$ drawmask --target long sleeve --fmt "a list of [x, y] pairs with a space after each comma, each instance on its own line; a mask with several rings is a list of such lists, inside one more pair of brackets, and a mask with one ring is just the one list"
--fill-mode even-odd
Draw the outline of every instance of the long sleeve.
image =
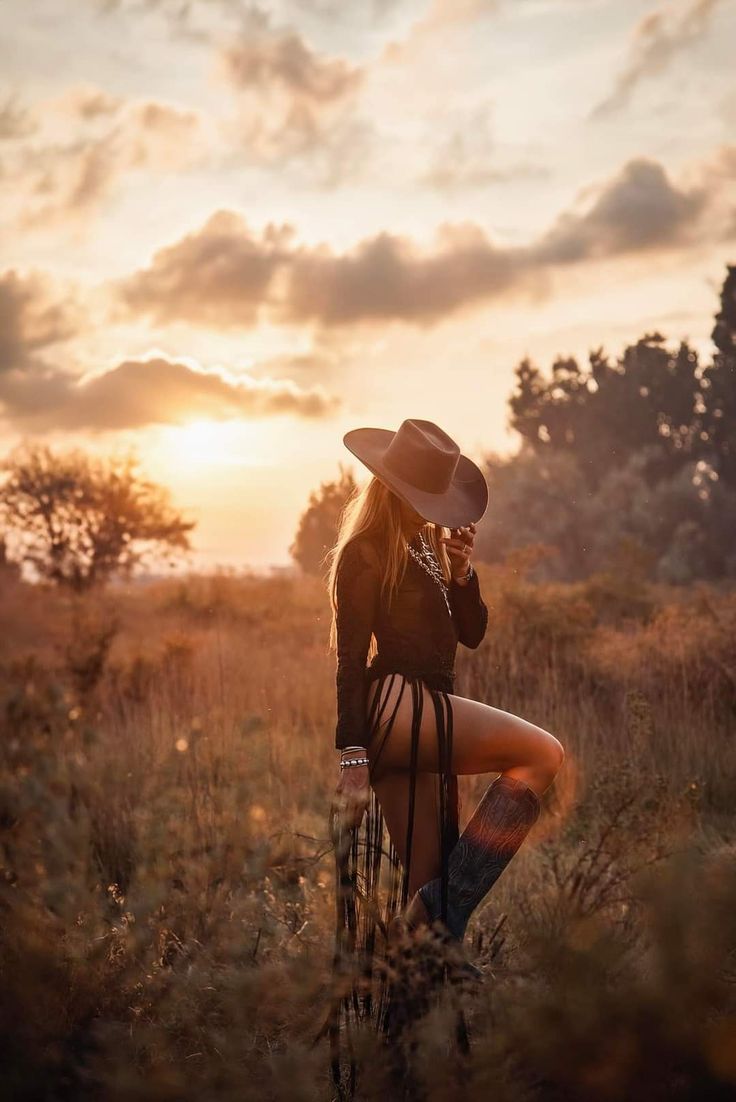
[[366, 662], [373, 628], [379, 605], [381, 579], [378, 562], [371, 549], [359, 538], [348, 543], [344, 549], [338, 568], [336, 584], [336, 634], [337, 666], [336, 673], [337, 719], [334, 747], [340, 749], [350, 745], [367, 745], [368, 734], [366, 710], [367, 695]]
[[488, 610], [481, 596], [478, 574], [474, 569], [472, 578], [464, 585], [460, 585], [453, 580], [450, 583], [448, 595], [453, 616], [457, 625], [459, 642], [470, 648], [476, 649], [485, 636], [488, 623]]

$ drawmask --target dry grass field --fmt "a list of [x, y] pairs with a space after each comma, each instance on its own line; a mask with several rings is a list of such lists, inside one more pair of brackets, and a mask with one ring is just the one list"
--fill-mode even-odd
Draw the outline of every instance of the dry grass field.
[[[334, 864], [326, 817], [338, 774], [335, 746], [334, 655], [328, 652], [329, 604], [319, 579], [213, 576], [116, 587], [86, 598], [19, 583], [10, 573], [0, 580], [0, 1034], [3, 1098], [17, 1100], [101, 1099], [128, 1102], [332, 1099], [326, 1043], [310, 1044], [327, 1007], [334, 919]], [[521, 556], [499, 568], [477, 564], [491, 625], [478, 651], [458, 650], [458, 691], [520, 714], [556, 733], [567, 749], [567, 759], [526, 846], [470, 922], [466, 951], [487, 973], [483, 989], [466, 997], [472, 1050], [459, 1071], [454, 1047], [443, 1043], [444, 1007], [432, 1012], [417, 1030], [416, 1070], [427, 1099], [537, 1099], [716, 1100], [736, 1098], [736, 593], [709, 588], [669, 589], [649, 586], [630, 573], [601, 575], [578, 585], [537, 585], [525, 580], [528, 560]], [[367, 1035], [359, 1046], [359, 1098], [394, 1098], [376, 1041]], [[490, 777], [461, 778], [462, 825]]]

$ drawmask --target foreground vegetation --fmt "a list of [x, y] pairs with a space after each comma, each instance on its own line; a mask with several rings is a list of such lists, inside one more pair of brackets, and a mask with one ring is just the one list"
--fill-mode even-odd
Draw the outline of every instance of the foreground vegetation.
[[[334, 656], [326, 652], [330, 608], [318, 578], [199, 577], [78, 595], [25, 585], [0, 571], [0, 1060], [6, 1097], [14, 1099], [330, 1099], [327, 1048], [310, 1043], [327, 1007], [335, 888], [326, 814], [337, 777], [334, 743]], [[736, 593], [703, 585], [685, 590], [651, 585], [632, 567], [574, 584], [528, 583], [532, 554], [493, 567], [477, 564], [492, 621], [479, 650], [458, 652], [458, 691], [523, 715], [561, 737], [568, 757], [530, 841], [470, 923], [467, 951], [488, 973], [483, 989], [466, 997], [472, 1051], [460, 1069], [454, 1049], [440, 1041], [447, 1022], [442, 1004], [418, 1028], [416, 1073], [431, 1099], [726, 1099], [736, 1092], [736, 746]], [[360, 1048], [359, 1097], [395, 1097], [371, 1037]], [[463, 822], [490, 778], [461, 778]]]

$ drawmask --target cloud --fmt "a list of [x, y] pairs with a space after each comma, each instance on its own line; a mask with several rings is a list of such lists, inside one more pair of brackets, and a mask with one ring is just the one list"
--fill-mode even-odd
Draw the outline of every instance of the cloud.
[[411, 63], [427, 50], [431, 51], [437, 48], [438, 40], [454, 27], [472, 26], [477, 20], [496, 12], [499, 7], [499, 0], [431, 0], [424, 14], [412, 24], [407, 34], [401, 40], [393, 40], [386, 44], [381, 55], [381, 62], [400, 66]]
[[728, 181], [736, 178], [736, 144], [724, 144], [715, 150], [704, 166], [717, 177], [723, 178]]
[[[174, 360], [162, 355], [122, 361], [110, 370], [87, 379], [57, 366], [58, 348], [53, 359], [49, 350], [82, 333], [83, 316], [80, 304], [73, 298], [59, 296], [49, 279], [35, 273], [23, 276], [12, 270], [0, 274], [0, 414], [17, 427], [37, 431], [84, 429], [102, 431], [141, 427], [153, 423], [183, 423], [194, 416], [218, 419], [237, 417], [264, 417], [285, 413], [305, 418], [327, 417], [341, 404], [338, 398], [327, 393], [321, 385], [301, 386], [289, 378], [205, 369], [191, 360]], [[316, 362], [307, 355], [283, 360], [283, 366], [311, 370]]]
[[[109, 16], [115, 14], [137, 17], [158, 14], [164, 21], [168, 31], [173, 37], [201, 44], [209, 44], [212, 39], [211, 28], [205, 23], [198, 23], [194, 17], [206, 10], [206, 5], [193, 3], [192, 0], [89, 0], [100, 16]], [[222, 10], [232, 9], [237, 13], [240, 6], [239, 0], [220, 0], [219, 5]], [[210, 0], [211, 5], [215, 0]]]
[[365, 239], [344, 253], [336, 253], [328, 244], [299, 245], [293, 224], [271, 225], [255, 233], [237, 212], [219, 210], [198, 230], [155, 254], [149, 266], [112, 285], [123, 311], [164, 323], [180, 320], [200, 325], [248, 328], [261, 322], [296, 324], [312, 323], [324, 328], [395, 320], [417, 325], [430, 326], [452, 314], [509, 293], [537, 287], [540, 278], [565, 265], [687, 245], [694, 237], [702, 238], [701, 218], [722, 186], [723, 173], [714, 173], [709, 163], [698, 168], [702, 181], [688, 188], [671, 182], [661, 164], [641, 157], [628, 162], [614, 177], [586, 189], [544, 234], [524, 247], [495, 246], [478, 224], [442, 225], [432, 248], [422, 250], [406, 236], [384, 232]]
[[715, 197], [721, 200], [720, 208], [723, 213], [723, 226], [720, 233], [720, 242], [730, 242], [736, 238], [736, 207], [733, 183], [736, 179], [736, 143], [719, 145], [702, 164], [702, 174], [708, 181]]
[[155, 15], [162, 19], [170, 34], [175, 37], [206, 45], [215, 45], [220, 37], [220, 26], [248, 26], [254, 13], [267, 14], [277, 12], [281, 18], [296, 23], [306, 20], [331, 28], [344, 27], [372, 30], [374, 26], [404, 7], [406, 0], [361, 0], [360, 4], [349, 4], [342, 0], [277, 0], [269, 3], [269, 9], [261, 8], [251, 0], [136, 0], [87, 0], [102, 16], [117, 14], [135, 17]]
[[291, 28], [271, 29], [268, 17], [261, 13], [253, 17], [253, 26], [244, 32], [240, 41], [223, 50], [223, 58], [228, 75], [234, 86], [240, 90], [253, 90], [265, 95], [278, 88], [290, 97], [292, 106], [297, 109], [307, 105], [313, 107], [343, 100], [355, 91], [362, 79], [361, 70], [342, 59], [324, 57], [309, 48], [298, 32]]
[[81, 324], [81, 309], [71, 296], [59, 297], [48, 278], [38, 273], [23, 275], [11, 269], [0, 274], [0, 375], [13, 368], [29, 364], [37, 353], [74, 336]]
[[552, 174], [547, 167], [529, 162], [519, 162], [501, 167], [492, 128], [492, 104], [482, 103], [469, 110], [449, 112], [449, 122], [441, 117], [435, 117], [427, 142], [435, 143], [437, 132], [445, 125], [449, 131], [436, 147], [427, 168], [417, 176], [417, 182], [446, 193], [516, 180], [523, 178], [547, 178]]
[[88, 221], [116, 191], [124, 177], [135, 170], [157, 173], [186, 169], [202, 162], [207, 155], [208, 145], [200, 112], [153, 100], [128, 101], [109, 95], [99, 88], [83, 86], [71, 89], [31, 111], [31, 118], [47, 121], [52, 113], [59, 119], [58, 127], [72, 126], [72, 137], [62, 139], [47, 137], [33, 143], [19, 142], [9, 157], [5, 169], [7, 204], [20, 199], [22, 204], [14, 222], [21, 229], [40, 230], [56, 224], [68, 225], [70, 219], [78, 225]]
[[688, 190], [680, 189], [671, 183], [660, 163], [644, 158], [637, 158], [627, 163], [618, 175], [603, 187], [590, 210], [584, 214], [565, 212], [533, 248], [532, 253], [538, 261], [546, 263], [567, 263], [613, 256], [623, 253], [665, 247], [687, 242], [692, 227], [703, 210], [708, 199], [708, 190], [702, 185]]
[[9, 94], [0, 106], [0, 141], [14, 140], [32, 135], [38, 129], [38, 122], [28, 108], [19, 102], [19, 96], [17, 92]]
[[411, 241], [402, 236], [383, 233], [362, 242], [345, 256], [330, 255], [326, 250], [300, 250], [292, 259], [287, 295], [281, 309], [281, 319], [291, 322], [313, 321], [326, 326], [397, 320], [423, 325], [431, 325], [464, 308], [502, 293], [517, 284], [523, 273], [523, 254], [494, 247], [478, 227], [470, 225], [460, 229], [447, 227], [441, 232], [439, 247], [428, 255], [419, 251]]
[[322, 387], [303, 388], [286, 379], [261, 379], [243, 375], [234, 378], [159, 356], [144, 360], [130, 359], [88, 381], [79, 381], [40, 367], [4, 379], [0, 388], [0, 404], [16, 426], [37, 431], [64, 430], [110, 431], [139, 428], [156, 423], [183, 424], [194, 417], [220, 420], [238, 417], [260, 418], [280, 414], [291, 414], [303, 418], [320, 418], [333, 414], [340, 400], [327, 394]]
[[113, 95], [96, 86], [83, 84], [70, 87], [58, 97], [49, 103], [49, 107], [61, 113], [77, 117], [83, 120], [89, 120], [117, 113], [125, 105], [125, 100], [121, 97]]
[[259, 309], [268, 299], [277, 272], [292, 256], [290, 249], [295, 228], [287, 224], [279, 226], [269, 223], [260, 235], [252, 233], [238, 213], [223, 210], [214, 213], [200, 230], [188, 235], [180, 241], [157, 252], [150, 267], [117, 284], [122, 303], [134, 314], [149, 316], [158, 323], [184, 319], [200, 324], [233, 327], [247, 327], [256, 323]]
[[236, 95], [236, 117], [222, 126], [226, 137], [248, 157], [264, 163], [283, 163], [293, 159], [323, 163], [322, 184], [330, 187], [355, 173], [368, 154], [375, 131], [371, 122], [357, 114], [356, 99], [365, 82], [366, 70], [340, 57], [328, 56], [313, 49], [293, 26], [273, 26], [269, 13], [251, 5], [236, 37], [221, 48], [218, 57], [218, 71]]
[[490, 245], [479, 230], [452, 241], [434, 256], [422, 257], [407, 238], [386, 233], [367, 239], [346, 255], [335, 255], [326, 244], [310, 248], [294, 243], [295, 227], [269, 225], [257, 236], [238, 213], [220, 210], [198, 231], [156, 253], [150, 266], [117, 283], [119, 300], [130, 312], [161, 322], [181, 320], [207, 325], [247, 327], [257, 324], [265, 311], [281, 322], [317, 321], [326, 326], [395, 317], [407, 320], [436, 319], [472, 298], [483, 297], [510, 280], [510, 256]]
[[[207, 5], [185, 0], [90, 0], [100, 15], [137, 20], [135, 34], [141, 34], [141, 20], [151, 16], [163, 21], [173, 36], [197, 39], [208, 46], [214, 73], [229, 91], [227, 105], [212, 120], [224, 150], [210, 167], [231, 170], [247, 164], [300, 171], [308, 184], [330, 189], [360, 177], [377, 147], [380, 136], [372, 119], [360, 113], [357, 102], [373, 66], [354, 63], [347, 58], [317, 49], [288, 18], [321, 22], [331, 28], [349, 25], [353, 36], [360, 40], [362, 26], [372, 29], [371, 7], [377, 17], [400, 5], [404, 0], [374, 0], [360, 9], [332, 6], [332, 0], [285, 0], [269, 8], [247, 0], [210, 0]], [[274, 9], [287, 22], [274, 22]]]
[[675, 58], [704, 37], [716, 8], [723, 0], [689, 0], [683, 11], [675, 12], [673, 3], [665, 3], [646, 14], [635, 27], [627, 61], [610, 94], [598, 103], [590, 113], [589, 118], [600, 117], [622, 108], [629, 100], [633, 92], [642, 81], [666, 70]]

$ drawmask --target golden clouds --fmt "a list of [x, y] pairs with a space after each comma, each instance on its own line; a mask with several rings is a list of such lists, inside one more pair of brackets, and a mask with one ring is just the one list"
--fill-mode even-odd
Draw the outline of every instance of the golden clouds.
[[90, 85], [75, 85], [68, 88], [49, 105], [51, 109], [56, 108], [60, 113], [86, 120], [90, 120], [102, 116], [115, 115], [125, 103], [123, 98], [109, 93], [98, 87]]
[[4, 102], [0, 107], [0, 140], [9, 141], [28, 137], [37, 129], [38, 123], [29, 108], [21, 103], [19, 95], [15, 92], [8, 94]]
[[660, 163], [646, 158], [637, 158], [627, 163], [615, 177], [598, 189], [598, 195], [589, 211], [583, 214], [564, 212], [534, 248], [534, 254], [539, 261], [567, 263], [589, 259], [596, 259], [655, 248], [666, 248], [689, 240], [708, 201], [708, 190], [704, 183], [686, 190], [672, 184]]
[[221, 419], [236, 417], [260, 418], [285, 413], [308, 419], [329, 416], [340, 404], [319, 385], [301, 387], [291, 380], [206, 369], [194, 362], [158, 356], [145, 359], [128, 359], [94, 378], [80, 378], [78, 372], [58, 365], [71, 357], [58, 347], [83, 332], [83, 316], [77, 304], [70, 299], [55, 298], [49, 281], [35, 274], [23, 276], [11, 270], [0, 276], [0, 413], [17, 427], [41, 432], [60, 429], [101, 431], [140, 427], [156, 423], [182, 423], [194, 416]]
[[634, 29], [628, 59], [611, 92], [591, 111], [591, 117], [601, 116], [623, 107], [639, 84], [648, 77], [659, 74], [669, 67], [674, 59], [701, 39], [707, 30], [714, 12], [723, 0], [689, 0], [683, 10], [677, 10], [677, 4], [664, 3], [644, 15]]
[[73, 336], [81, 323], [81, 307], [69, 296], [62, 297], [56, 292], [50, 279], [38, 273], [23, 275], [12, 269], [0, 275], [0, 373], [25, 366], [40, 352]]
[[157, 251], [150, 266], [139, 271], [119, 284], [120, 299], [133, 313], [163, 323], [182, 319], [196, 324], [232, 327], [249, 327], [256, 324], [262, 307], [268, 304], [278, 268], [291, 258], [290, 246], [296, 229], [288, 225], [277, 227], [270, 223], [260, 234], [253, 233], [240, 215], [232, 211], [220, 210], [211, 215], [203, 227], [174, 244]]
[[476, 21], [498, 10], [500, 0], [430, 0], [423, 14], [413, 22], [407, 35], [399, 41], [390, 41], [384, 48], [382, 60], [395, 65], [405, 65], [414, 61], [424, 53], [436, 49], [443, 36], [454, 27], [470, 30]]
[[201, 113], [154, 100], [130, 100], [110, 95], [97, 87], [84, 85], [71, 87], [56, 98], [22, 109], [9, 101], [0, 113], [0, 128], [12, 142], [5, 157], [0, 185], [3, 189], [6, 211], [16, 207], [16, 223], [19, 228], [39, 230], [72, 222], [82, 225], [114, 196], [123, 178], [136, 170], [157, 173], [181, 171], [203, 163], [208, 155], [208, 142]]
[[[362, 368], [390, 371], [390, 353], [375, 357], [372, 348], [395, 337], [361, 330], [395, 324], [425, 329], [476, 312], [472, 328], [484, 327], [482, 312], [513, 297], [535, 300], [564, 269], [639, 254], [642, 283], [649, 282], [644, 254], [678, 249], [680, 265], [707, 248], [719, 249], [735, 224], [727, 193], [734, 162], [713, 114], [706, 127], [689, 128], [700, 161], [679, 168], [690, 156], [681, 133], [658, 133], [659, 122], [642, 119], [614, 134], [581, 125], [580, 104], [590, 104], [616, 79], [615, 37], [630, 18], [610, 0], [370, 0], [360, 6], [334, 0], [287, 0], [269, 7], [227, 0], [87, 0], [86, 14], [49, 0], [54, 17], [31, 33], [18, 18], [5, 57], [29, 56], [28, 107], [15, 96], [0, 102], [0, 192], [9, 243], [19, 258], [73, 275], [89, 286], [87, 329], [72, 316], [62, 294], [41, 291], [34, 276], [0, 276], [2, 399], [11, 416], [68, 424], [110, 424], [117, 414], [131, 424], [166, 415], [162, 395], [176, 418], [201, 403], [217, 418], [238, 410], [259, 418], [284, 401], [300, 416], [324, 416], [332, 406], [311, 384], [338, 379], [349, 394]], [[634, 35], [628, 84], [666, 64], [705, 29], [719, 0], [682, 0], [653, 10]], [[274, 381], [276, 394], [226, 372], [234, 358]], [[289, 354], [312, 347], [315, 364], [304, 371]], [[67, 57], [91, 82], [68, 85]], [[108, 408], [95, 420], [92, 397]], [[677, 118], [690, 124], [695, 103]]]
[[273, 25], [269, 13], [254, 6], [244, 14], [241, 30], [219, 49], [218, 70], [235, 96], [235, 118], [223, 122], [223, 134], [233, 146], [242, 149], [244, 157], [262, 163], [283, 163], [291, 159], [323, 161], [322, 184], [333, 187], [354, 173], [367, 156], [373, 131], [371, 123], [357, 113], [357, 98], [366, 77], [366, 69], [338, 56], [330, 56], [311, 47], [294, 27]]
[[292, 106], [325, 104], [343, 99], [358, 87], [362, 75], [360, 69], [341, 59], [324, 57], [309, 48], [301, 36], [291, 28], [272, 32], [265, 21], [260, 21], [260, 34], [247, 33], [237, 42], [223, 50], [223, 60], [229, 77], [238, 89], [255, 89], [261, 92], [268, 92], [275, 86], [282, 88], [292, 97]]
[[[486, 101], [469, 108], [445, 110], [441, 119], [434, 118], [428, 130], [426, 144], [430, 151], [430, 160], [427, 168], [418, 174], [417, 183], [448, 193], [464, 189], [475, 189], [491, 184], [526, 179], [544, 179], [553, 176], [551, 168], [529, 159], [517, 160], [514, 164], [503, 166], [500, 162], [504, 152], [497, 147], [493, 131], [492, 121], [493, 103]], [[447, 128], [443, 136], [440, 126]]]
[[17, 428], [38, 432], [63, 430], [110, 431], [143, 427], [155, 424], [184, 424], [194, 417], [221, 420], [233, 418], [260, 418], [289, 413], [299, 418], [314, 419], [330, 416], [340, 405], [339, 399], [326, 393], [323, 387], [302, 388], [289, 379], [264, 379], [242, 374], [235, 376], [159, 356], [141, 360], [126, 360], [110, 370], [88, 380], [80, 380], [40, 362], [0, 376], [0, 410]]
[[52, 399], [29, 389], [15, 387], [13, 413], [16, 424], [39, 429], [83, 429], [95, 431], [134, 428], [155, 424], [183, 424], [193, 417], [219, 420], [237, 417], [260, 417], [286, 413], [305, 418], [321, 418], [333, 412], [339, 403], [320, 387], [305, 389], [288, 380], [259, 379], [246, 375], [235, 377], [158, 356], [143, 360], [127, 360], [95, 378], [80, 382], [67, 379], [52, 391]]
[[[161, 322], [180, 320], [197, 324], [247, 328], [261, 321], [329, 327], [396, 321], [425, 326], [513, 291], [537, 288], [541, 270], [683, 245], [708, 232], [702, 218], [719, 192], [721, 178], [701, 164], [697, 184], [677, 186], [657, 161], [637, 157], [626, 163], [613, 177], [586, 189], [587, 210], [580, 199], [559, 215], [549, 230], [522, 247], [497, 246], [474, 222], [441, 225], [432, 249], [421, 249], [406, 235], [381, 231], [340, 254], [325, 243], [316, 246], [298, 245], [294, 226], [269, 224], [258, 234], [235, 212], [220, 210], [198, 230], [156, 253], [150, 265], [119, 283], [118, 295], [129, 312]], [[721, 164], [730, 164], [724, 153]]]
[[392, 319], [423, 323], [435, 321], [464, 304], [501, 290], [515, 277], [512, 253], [495, 249], [478, 229], [471, 240], [450, 241], [433, 254], [422, 255], [407, 237], [386, 232], [364, 240], [346, 254], [336, 254], [328, 245], [300, 246], [294, 241], [295, 227], [268, 225], [261, 234], [253, 233], [242, 218], [233, 212], [219, 211], [201, 229], [155, 254], [151, 265], [119, 283], [120, 298], [131, 312], [163, 321], [181, 320], [193, 323], [248, 327], [264, 319], [288, 324], [314, 322], [326, 327]]

